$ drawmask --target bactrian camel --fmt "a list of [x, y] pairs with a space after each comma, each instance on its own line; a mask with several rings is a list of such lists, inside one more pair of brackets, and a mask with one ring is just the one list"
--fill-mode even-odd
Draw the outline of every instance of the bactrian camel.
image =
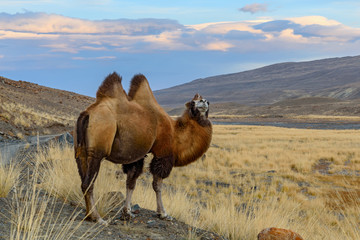
[[85, 197], [87, 218], [91, 220], [106, 224], [97, 211], [95, 207], [93, 195], [94, 182], [98, 174], [102, 158], [114, 163], [123, 164], [123, 171], [127, 174], [126, 187], [126, 197], [122, 212], [125, 217], [131, 217], [131, 198], [138, 178], [142, 171], [146, 154], [153, 153], [153, 158], [150, 164], [150, 171], [153, 176], [153, 188], [156, 194], [157, 204], [157, 211], [161, 219], [172, 219], [167, 215], [162, 202], [161, 192], [163, 179], [168, 177], [173, 167], [184, 166], [200, 158], [208, 150], [212, 136], [212, 123], [208, 120], [209, 102], [198, 94], [188, 103], [182, 116], [175, 120], [170, 117], [157, 102], [144, 75], [135, 75], [132, 80], [128, 94], [123, 90], [121, 77], [115, 72], [106, 77], [99, 88], [96, 95], [96, 101], [80, 114], [76, 124], [75, 135], [75, 156], [82, 183], [81, 188]]

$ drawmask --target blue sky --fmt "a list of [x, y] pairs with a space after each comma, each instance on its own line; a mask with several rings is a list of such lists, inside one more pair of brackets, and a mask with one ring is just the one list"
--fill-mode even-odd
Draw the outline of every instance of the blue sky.
[[34, 0], [0, 0], [0, 75], [11, 79], [28, 81], [47, 86], [93, 96], [104, 77], [111, 72], [116, 71], [122, 76], [125, 89], [134, 74], [141, 73], [145, 74], [154, 90], [169, 87], [209, 76], [243, 71], [274, 63], [290, 61], [301, 61], [333, 57], [360, 55], [360, 1], [341, 1], [307, 0], [299, 1], [285, 0], [263, 1], [219, 1], [207, 0], [177, 1], [159, 0], [155, 1], [89, 0]]

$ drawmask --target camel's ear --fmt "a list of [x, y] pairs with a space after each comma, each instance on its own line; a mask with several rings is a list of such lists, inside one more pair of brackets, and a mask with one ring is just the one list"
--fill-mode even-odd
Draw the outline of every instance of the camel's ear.
[[202, 96], [197, 93], [196, 93], [193, 99], [194, 100], [198, 100], [202, 99]]

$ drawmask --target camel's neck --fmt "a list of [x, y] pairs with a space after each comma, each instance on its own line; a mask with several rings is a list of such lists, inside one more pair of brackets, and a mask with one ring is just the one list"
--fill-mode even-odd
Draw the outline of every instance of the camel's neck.
[[186, 114], [175, 121], [174, 134], [173, 151], [175, 159], [175, 166], [183, 166], [195, 161], [203, 155], [207, 150], [209, 148], [212, 136], [212, 126], [210, 121], [206, 119], [198, 119], [197, 121], [192, 119]]

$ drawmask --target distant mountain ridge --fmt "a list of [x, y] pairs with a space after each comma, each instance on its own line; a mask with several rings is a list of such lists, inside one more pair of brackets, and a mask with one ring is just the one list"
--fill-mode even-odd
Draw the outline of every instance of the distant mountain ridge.
[[271, 104], [288, 99], [311, 97], [319, 97], [334, 98], [342, 100], [348, 100], [360, 98], [360, 56], [351, 57], [333, 58], [303, 62], [290, 62], [274, 64], [253, 70], [198, 79], [188, 83], [166, 89], [155, 91], [154, 93], [159, 103], [164, 106], [171, 107], [180, 106], [190, 99], [197, 91], [212, 103], [219, 103], [230, 102], [247, 105], [266, 105]]

